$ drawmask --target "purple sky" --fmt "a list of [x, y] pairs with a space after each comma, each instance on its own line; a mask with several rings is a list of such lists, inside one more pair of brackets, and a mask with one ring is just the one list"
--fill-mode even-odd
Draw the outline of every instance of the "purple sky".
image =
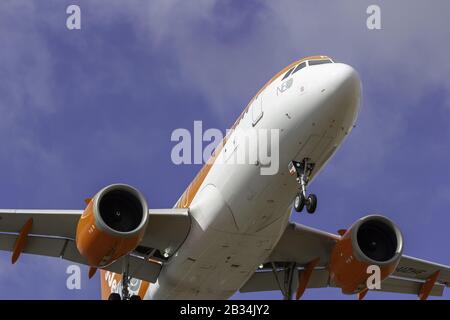
[[[450, 182], [450, 62], [448, 58], [450, 33], [448, 18], [450, 2], [437, 0], [431, 5], [425, 1], [245, 1], [112, 1], [29, 1], [7, 0], [0, 4], [0, 208], [82, 208], [84, 199], [110, 183], [123, 182], [135, 186], [147, 196], [150, 207], [159, 208], [171, 207], [199, 169], [196, 165], [175, 166], [170, 160], [171, 132], [177, 128], [193, 129], [193, 120], [202, 120], [204, 128], [228, 128], [260, 87], [288, 63], [308, 55], [325, 54], [353, 66], [359, 71], [363, 85], [363, 100], [357, 126], [339, 151], [309, 189], [321, 197], [316, 215], [293, 215], [294, 221], [333, 232], [349, 226], [358, 218], [369, 213], [382, 213], [394, 220], [403, 231], [406, 254], [450, 265], [449, 234]], [[16, 265], [11, 266], [9, 254], [1, 252], [0, 260], [0, 298], [75, 299], [99, 299], [99, 277], [87, 281], [87, 268], [83, 268], [82, 290], [66, 290], [66, 268], [70, 263], [57, 259], [23, 255]], [[80, 5], [82, 12], [82, 31], [66, 30], [66, 6], [74, 3]], [[375, 2], [382, 7], [382, 30], [371, 31], [366, 28], [366, 8]], [[338, 289], [316, 289], [305, 292], [304, 299], [355, 299], [342, 295]], [[235, 298], [279, 299], [280, 293], [238, 294]], [[370, 292], [367, 299], [416, 297]], [[443, 298], [450, 298], [449, 289]]]

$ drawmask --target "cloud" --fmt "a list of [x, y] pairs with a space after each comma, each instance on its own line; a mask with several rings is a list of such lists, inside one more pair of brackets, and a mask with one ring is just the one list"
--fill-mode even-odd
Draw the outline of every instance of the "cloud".
[[[20, 113], [35, 108], [43, 112], [50, 112], [54, 106], [52, 96], [51, 61], [45, 41], [38, 29], [38, 17], [35, 3], [27, 2], [7, 1], [7, 5], [3, 3], [0, 24], [0, 37], [2, 44], [2, 48], [0, 52], [1, 74], [2, 79], [0, 89], [0, 110], [2, 114], [1, 120], [4, 125], [15, 118]], [[30, 20], [25, 23], [14, 23], [25, 16]], [[13, 48], [20, 50], [11, 50]]]

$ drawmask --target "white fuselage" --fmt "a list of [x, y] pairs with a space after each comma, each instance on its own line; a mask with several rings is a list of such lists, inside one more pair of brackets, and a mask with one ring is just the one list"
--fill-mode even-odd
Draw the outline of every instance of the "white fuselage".
[[[269, 84], [256, 98], [236, 128], [279, 129], [279, 169], [276, 175], [262, 175], [260, 170], [264, 163], [232, 164], [214, 163], [190, 205], [192, 224], [191, 230], [185, 242], [163, 267], [156, 284], [150, 286], [144, 297], [148, 299], [226, 299], [233, 295], [268, 257], [282, 235], [290, 217], [293, 199], [298, 191], [298, 185], [295, 178], [289, 174], [288, 165], [290, 161], [308, 158], [316, 164], [311, 179], [320, 171], [352, 129], [357, 116], [361, 87], [358, 75], [350, 66], [339, 63], [332, 63], [306, 67], [282, 81], [282, 75]], [[231, 135], [221, 153], [233, 153], [241, 147]], [[253, 125], [257, 117], [261, 117], [257, 123]]]

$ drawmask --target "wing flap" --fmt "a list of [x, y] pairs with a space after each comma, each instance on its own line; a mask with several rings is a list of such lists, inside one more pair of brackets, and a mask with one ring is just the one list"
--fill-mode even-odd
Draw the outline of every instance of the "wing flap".
[[[243, 293], [280, 290], [280, 287], [272, 271], [264, 270], [266, 271], [256, 271], [253, 275], [244, 285], [239, 291]], [[424, 282], [424, 281], [415, 280], [400, 278], [401, 277], [390, 276], [381, 283], [381, 289], [376, 289], [375, 291], [410, 294], [418, 295]], [[315, 269], [311, 275], [310, 281], [308, 283], [307, 288], [317, 288], [336, 287], [329, 283], [329, 272], [325, 269]], [[442, 296], [444, 291], [445, 286], [441, 284], [435, 284], [430, 292], [430, 296]], [[281, 283], [284, 280], [285, 272], [285, 270], [277, 271], [278, 278]], [[293, 287], [295, 291], [298, 284], [296, 278], [293, 279]], [[299, 267], [299, 271], [303, 270]]]
[[[48, 238], [40, 236], [29, 236], [25, 247], [23, 253], [37, 255], [55, 257], [60, 257], [66, 260], [82, 264], [86, 264], [85, 259], [79, 254], [74, 241], [60, 238]], [[133, 255], [129, 257], [130, 275], [135, 278], [154, 283], [158, 276], [162, 266], [160, 263], [137, 256]], [[18, 235], [10, 234], [0, 234], [0, 250], [11, 251]], [[120, 274], [122, 271], [122, 266], [123, 258], [104, 268], [105, 270]]]
[[[159, 275], [160, 271], [162, 267], [162, 264], [156, 261], [150, 260], [143, 257], [135, 256], [131, 255], [128, 259], [129, 267], [129, 273], [132, 278], [134, 278], [153, 283], [155, 283]], [[104, 270], [110, 271], [118, 274], [122, 274], [123, 260], [125, 258], [121, 258], [103, 269]]]
[[[271, 291], [276, 290], [280, 290], [280, 288], [273, 271], [259, 271], [255, 272], [251, 278], [241, 287], [239, 291], [243, 293], [250, 292]], [[307, 288], [320, 288], [327, 287], [328, 285], [329, 274], [327, 270], [323, 269], [316, 269], [311, 275], [310, 281], [308, 283]], [[285, 271], [280, 269], [277, 273], [278, 280], [282, 282], [285, 276]], [[297, 281], [294, 281], [295, 286]]]
[[[68, 240], [63, 239], [59, 238], [49, 238], [33, 236], [28, 236], [26, 244], [24, 248], [23, 253], [39, 255], [55, 257], [60, 257]], [[12, 251], [14, 245], [18, 235], [12, 234], [0, 234], [0, 250], [8, 251]]]
[[[384, 280], [381, 284], [381, 289], [376, 291], [391, 292], [396, 293], [411, 294], [418, 295], [424, 282], [422, 281], [417, 281], [409, 279], [400, 278], [400, 277], [391, 276]], [[430, 293], [431, 296], [442, 296], [444, 291], [445, 286], [441, 284], [435, 284], [432, 289]]]

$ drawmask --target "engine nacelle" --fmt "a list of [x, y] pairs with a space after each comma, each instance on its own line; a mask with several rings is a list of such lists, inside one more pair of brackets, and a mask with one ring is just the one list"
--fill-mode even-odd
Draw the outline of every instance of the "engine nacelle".
[[89, 265], [95, 267], [103, 267], [108, 265], [136, 248], [144, 236], [148, 219], [148, 207], [144, 198], [140, 192], [134, 188], [130, 186], [122, 184], [114, 184], [104, 188], [95, 195], [89, 202], [78, 223], [76, 235], [76, 244], [79, 251], [87, 260]]
[[394, 272], [400, 260], [403, 249], [403, 239], [400, 231], [391, 220], [385, 217], [377, 215], [371, 215], [360, 219], [349, 228], [342, 237], [336, 244], [332, 252], [329, 268], [330, 274], [330, 280], [336, 285], [341, 288], [343, 293], [347, 294], [351, 294], [359, 292], [367, 287], [366, 282], [371, 273], [367, 273], [369, 265], [375, 265], [380, 268], [381, 276], [380, 282]]

